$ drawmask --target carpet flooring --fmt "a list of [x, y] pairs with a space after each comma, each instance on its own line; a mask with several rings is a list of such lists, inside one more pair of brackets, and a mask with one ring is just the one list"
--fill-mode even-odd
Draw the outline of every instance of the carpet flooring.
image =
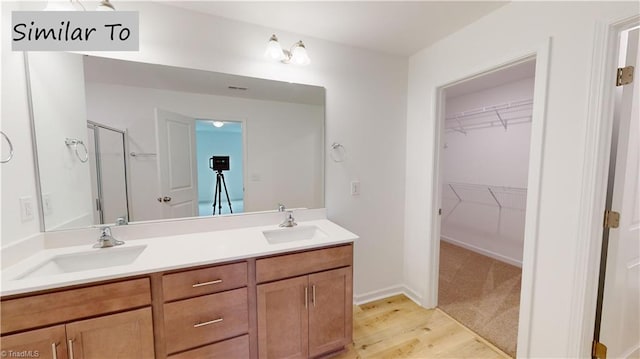
[[438, 304], [439, 308], [514, 358], [516, 351], [518, 320], [522, 269], [451, 244], [441, 240], [440, 245], [440, 259]]

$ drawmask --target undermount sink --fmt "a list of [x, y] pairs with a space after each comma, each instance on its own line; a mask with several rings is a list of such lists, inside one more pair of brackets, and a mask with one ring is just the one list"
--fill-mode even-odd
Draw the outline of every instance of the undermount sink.
[[146, 245], [133, 246], [118, 248], [106, 248], [70, 254], [63, 254], [52, 257], [19, 276], [15, 279], [22, 279], [76, 272], [132, 264], [146, 248]]
[[263, 231], [264, 236], [270, 244], [282, 243], [296, 241], [306, 240], [328, 238], [327, 234], [314, 225], [304, 225], [300, 226]]

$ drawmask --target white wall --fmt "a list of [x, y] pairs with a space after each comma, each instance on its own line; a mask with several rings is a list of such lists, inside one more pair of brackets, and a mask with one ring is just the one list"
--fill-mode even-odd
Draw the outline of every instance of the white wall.
[[50, 211], [45, 212], [45, 225], [47, 230], [82, 227], [91, 225], [93, 220], [90, 171], [90, 164], [88, 160], [88, 148], [81, 146], [65, 145], [66, 138], [79, 140], [88, 145], [86, 121], [86, 112], [83, 65], [82, 58], [74, 54], [33, 52], [29, 56], [29, 71], [35, 123], [36, 141], [38, 145], [38, 160], [42, 193], [51, 199]]
[[431, 243], [436, 239], [430, 238], [435, 199], [431, 190], [435, 177], [433, 144], [437, 135], [434, 131], [435, 91], [437, 87], [493, 67], [511, 59], [537, 50], [552, 36], [547, 98], [545, 140], [544, 144], [537, 245], [536, 273], [533, 277], [534, 294], [531, 320], [522, 324], [529, 326], [528, 338], [531, 342], [528, 351], [518, 353], [524, 357], [572, 357], [577, 354], [569, 351], [569, 345], [580, 333], [572, 328], [573, 287], [575, 260], [574, 254], [579, 242], [585, 238], [578, 238], [578, 217], [581, 191], [586, 117], [590, 72], [590, 61], [593, 49], [596, 21], [611, 21], [639, 13], [637, 3], [567, 2], [512, 2], [410, 58], [407, 130], [407, 163], [405, 241], [405, 281], [413, 290], [421, 295], [424, 303], [430, 305], [428, 276], [433, 256]]
[[[361, 236], [355, 246], [354, 289], [356, 295], [375, 294], [387, 288], [397, 289], [402, 280], [404, 207], [405, 139], [405, 124], [407, 81], [407, 58], [376, 53], [304, 36], [196, 13], [159, 4], [120, 2], [118, 9], [140, 11], [140, 51], [128, 53], [98, 53], [94, 55], [201, 69], [263, 78], [322, 86], [326, 88], [326, 125], [325, 148], [334, 141], [342, 143], [348, 152], [345, 162], [335, 163], [326, 155], [325, 180], [325, 201], [329, 218]], [[275, 32], [285, 47], [300, 39], [304, 41], [312, 61], [309, 66], [301, 67], [268, 62], [262, 57], [268, 37]], [[3, 64], [3, 89], [8, 88], [19, 103], [2, 117], [14, 119], [22, 137], [26, 137], [28, 146], [26, 99], [21, 96], [24, 83], [21, 79], [22, 69], [19, 62]], [[33, 227], [24, 228], [18, 223], [5, 221], [5, 215], [17, 208], [16, 194], [26, 192], [29, 187], [26, 183], [33, 180], [32, 175], [27, 170], [11, 174], [26, 177], [9, 189], [25, 186], [23, 191], [6, 191], [3, 184], [3, 217], [3, 244], [34, 232]], [[360, 179], [362, 194], [356, 198], [349, 195], [350, 181], [354, 179]], [[8, 3], [2, 2], [3, 19], [9, 19]], [[17, 161], [23, 169], [32, 165], [28, 159]], [[3, 46], [10, 44], [9, 33], [3, 33]], [[4, 239], [5, 225], [12, 227], [6, 230], [9, 235]], [[12, 75], [10, 82], [4, 75], [5, 71]], [[9, 53], [11, 59], [19, 54]]]
[[[466, 134], [454, 131], [445, 133], [444, 138], [445, 147], [442, 152], [442, 175], [444, 184], [442, 190], [442, 205], [443, 213], [441, 225], [442, 238], [464, 247], [512, 264], [521, 265], [522, 259], [526, 197], [526, 191], [506, 190], [499, 188], [493, 188], [494, 194], [504, 208], [499, 207], [487, 188], [472, 185], [527, 188], [531, 123], [517, 123], [508, 126], [506, 131], [500, 124], [496, 127], [468, 130]], [[446, 99], [446, 118], [461, 112], [533, 98], [534, 78], [529, 78], [479, 91]], [[505, 119], [516, 116], [531, 115], [531, 107], [527, 106], [515, 113], [502, 115]], [[462, 202], [458, 201], [456, 194], [462, 198]], [[453, 191], [447, 184], [452, 182]]]
[[[1, 189], [0, 195], [1, 213], [1, 242], [3, 246], [20, 239], [33, 236], [39, 234], [39, 219], [36, 211], [33, 220], [22, 222], [20, 216], [20, 206], [19, 197], [32, 197], [34, 206], [39, 195], [36, 191], [30, 128], [23, 52], [11, 52], [11, 38], [7, 26], [1, 26], [0, 30], [2, 75], [1, 80], [1, 106], [0, 129], [10, 137], [14, 147], [14, 157], [10, 162], [0, 165]], [[11, 20], [11, 9], [17, 10], [17, 5], [4, 2], [0, 4], [2, 11], [2, 24], [9, 24]]]
[[[247, 151], [247, 175], [244, 203], [245, 212], [277, 209], [278, 203], [283, 203], [290, 208], [323, 208], [323, 161], [324, 107], [320, 106], [209, 95], [96, 83], [88, 82], [87, 86], [87, 112], [89, 120], [120, 129], [128, 129], [130, 152], [155, 152], [156, 144], [154, 107], [199, 119], [233, 120], [242, 119], [246, 121]], [[131, 204], [131, 220], [138, 221], [162, 218], [162, 205], [155, 199], [161, 195], [158, 186], [156, 157], [130, 157]]]

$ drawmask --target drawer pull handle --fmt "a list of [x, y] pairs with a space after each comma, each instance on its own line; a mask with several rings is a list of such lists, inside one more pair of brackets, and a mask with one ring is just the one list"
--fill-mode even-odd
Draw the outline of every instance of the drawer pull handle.
[[223, 321], [223, 318], [219, 318], [217, 319], [201, 323], [194, 324], [193, 328], [197, 328], [213, 324], [218, 323]]
[[53, 343], [51, 344], [52, 354], [52, 358], [54, 359], [58, 359], [57, 354], [57, 343]]
[[209, 285], [218, 284], [223, 282], [222, 279], [217, 279], [219, 280], [215, 280], [207, 282], [201, 283], [197, 283], [192, 285], [193, 288], [196, 288]]
[[304, 294], [305, 298], [304, 299], [305, 309], [309, 308], [308, 307], [308, 288], [306, 285], [304, 288]]
[[314, 284], [312, 287], [312, 299], [313, 307], [317, 306], [316, 305], [316, 287]]
[[74, 359], [73, 341], [74, 340], [70, 339], [69, 338], [68, 343], [69, 359]]

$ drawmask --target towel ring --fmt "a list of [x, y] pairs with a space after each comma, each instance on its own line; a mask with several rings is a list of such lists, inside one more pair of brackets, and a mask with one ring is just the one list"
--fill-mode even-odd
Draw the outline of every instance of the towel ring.
[[[83, 163], [87, 162], [88, 160], [89, 155], [88, 150], [86, 146], [83, 142], [83, 141], [76, 139], [66, 138], [64, 143], [68, 146], [73, 146], [77, 158]], [[81, 157], [78, 151], [78, 145], [82, 145], [83, 148], [85, 153], [83, 157]]]
[[4, 138], [7, 142], [9, 146], [9, 156], [5, 159], [0, 160], [0, 163], [6, 163], [10, 161], [13, 157], [14, 153], [14, 149], [12, 143], [7, 135], [2, 131], [0, 131], [0, 133]]
[[[334, 162], [342, 162], [345, 160], [346, 150], [342, 144], [335, 142], [333, 144], [332, 142], [330, 156]], [[336, 159], [336, 155], [337, 153], [337, 157]]]

